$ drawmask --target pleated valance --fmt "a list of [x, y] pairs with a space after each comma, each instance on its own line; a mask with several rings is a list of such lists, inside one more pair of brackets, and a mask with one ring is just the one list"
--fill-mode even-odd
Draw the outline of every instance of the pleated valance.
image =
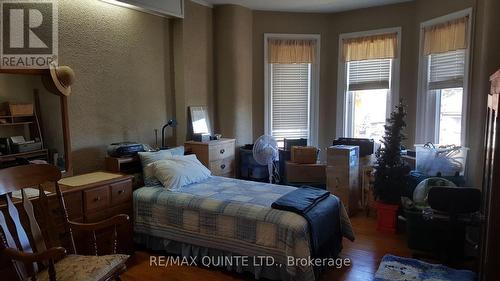
[[268, 62], [271, 63], [292, 64], [293, 63], [314, 63], [316, 59], [316, 40], [292, 39], [269, 39], [268, 44]]
[[469, 17], [465, 17], [457, 19], [448, 22], [424, 28], [424, 54], [426, 55], [449, 52], [467, 48], [467, 41], [468, 25]]
[[396, 58], [397, 46], [397, 33], [387, 33], [389, 34], [384, 34], [344, 39], [343, 42], [343, 57], [346, 62], [353, 61], [357, 61], [377, 59], [389, 59]]

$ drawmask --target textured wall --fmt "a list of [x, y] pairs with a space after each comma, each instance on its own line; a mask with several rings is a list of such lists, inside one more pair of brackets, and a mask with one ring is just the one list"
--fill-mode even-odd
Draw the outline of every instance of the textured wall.
[[214, 98], [213, 51], [213, 22], [212, 9], [189, 1], [185, 1], [185, 19], [173, 19], [173, 48], [175, 76], [175, 100], [176, 116], [179, 124], [176, 130], [176, 137], [177, 143], [181, 144], [185, 141], [190, 138], [188, 130], [188, 106], [207, 106], [209, 111], [209, 116], [213, 128], [214, 116]]
[[114, 142], [128, 140], [154, 144], [154, 129], [161, 126], [170, 114], [167, 98], [170, 94], [168, 59], [168, 37], [165, 33], [168, 28], [168, 20], [152, 15], [94, 0], [85, 1], [63, 0], [59, 2], [59, 46], [60, 64], [72, 66], [76, 74], [76, 81], [73, 87], [73, 92], [69, 100], [69, 115], [75, 174], [102, 168], [106, 145]]
[[252, 129], [252, 11], [244, 7], [233, 5], [224, 5], [215, 7], [215, 21], [214, 25], [215, 35], [215, 59], [216, 65], [215, 69], [216, 75], [216, 106], [217, 118], [216, 127], [217, 131], [227, 137], [235, 137], [237, 140], [237, 145], [241, 145], [253, 142]]

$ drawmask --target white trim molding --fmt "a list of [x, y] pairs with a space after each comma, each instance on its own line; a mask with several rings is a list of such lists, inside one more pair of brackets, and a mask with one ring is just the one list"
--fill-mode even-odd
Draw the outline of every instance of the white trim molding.
[[321, 38], [320, 34], [293, 34], [271, 33], [264, 33], [264, 89], [265, 99], [264, 122], [265, 134], [271, 135], [270, 117], [271, 107], [271, 86], [269, 74], [270, 74], [270, 65], [268, 62], [268, 40], [273, 38], [284, 39], [295, 39], [316, 40], [316, 62], [311, 67], [311, 74], [310, 115], [309, 126], [310, 130], [308, 139], [309, 145], [318, 146], [319, 140], [319, 107], [320, 63], [321, 59], [320, 54]]
[[431, 107], [436, 108], [436, 101], [428, 99], [427, 81], [428, 67], [428, 60], [423, 51], [424, 40], [423, 31], [424, 28], [467, 16], [469, 17], [468, 26], [467, 48], [465, 52], [465, 67], [463, 87], [462, 114], [462, 134], [461, 139], [462, 145], [467, 145], [468, 123], [470, 92], [470, 69], [472, 32], [473, 12], [471, 8], [449, 14], [420, 23], [419, 56], [418, 78], [417, 91], [416, 130], [415, 144], [422, 144], [430, 141], [434, 143], [438, 142], [435, 125], [437, 116], [428, 112]]
[[390, 96], [387, 103], [387, 111], [389, 115], [392, 108], [399, 103], [400, 77], [401, 48], [402, 36], [402, 27], [393, 27], [391, 28], [387, 28], [349, 33], [344, 33], [339, 35], [338, 50], [339, 50], [338, 59], [337, 95], [336, 135], [337, 138], [347, 136], [347, 127], [348, 123], [347, 112], [347, 65], [343, 57], [343, 40], [346, 39], [392, 33], [397, 33], [397, 49], [396, 58], [392, 59], [391, 82]]

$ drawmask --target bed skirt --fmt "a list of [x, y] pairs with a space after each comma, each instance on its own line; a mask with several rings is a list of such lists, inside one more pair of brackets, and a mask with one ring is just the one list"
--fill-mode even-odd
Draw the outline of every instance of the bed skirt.
[[[242, 256], [242, 255], [225, 251], [189, 244], [139, 233], [134, 233], [134, 242], [153, 251], [163, 251], [169, 254], [175, 255], [189, 259], [192, 258], [198, 260], [197, 265], [203, 265], [202, 259], [207, 260], [207, 256], [216, 259], [222, 257], [231, 257]], [[303, 272], [306, 274], [300, 274], [292, 275], [286, 270], [286, 266], [276, 266], [254, 265], [250, 262], [247, 266], [239, 264], [240, 265], [232, 265], [218, 266], [218, 268], [222, 268], [228, 271], [239, 273], [247, 272], [253, 274], [255, 279], [259, 279], [264, 278], [272, 280], [295, 281], [314, 281], [315, 279], [313, 272]], [[254, 257], [248, 257], [251, 259]]]

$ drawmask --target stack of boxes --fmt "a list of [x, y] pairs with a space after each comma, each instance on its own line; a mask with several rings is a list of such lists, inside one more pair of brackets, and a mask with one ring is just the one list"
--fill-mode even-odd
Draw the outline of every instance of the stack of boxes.
[[318, 164], [317, 161], [318, 149], [314, 147], [305, 147], [293, 146], [291, 149], [291, 160], [286, 162], [286, 180], [288, 184], [309, 185], [324, 185], [326, 181], [325, 166], [324, 164]]
[[340, 198], [350, 216], [354, 215], [359, 210], [361, 202], [361, 188], [359, 182], [359, 146], [336, 145], [328, 148], [327, 153], [327, 165], [326, 169], [327, 181], [327, 190], [331, 193]]

